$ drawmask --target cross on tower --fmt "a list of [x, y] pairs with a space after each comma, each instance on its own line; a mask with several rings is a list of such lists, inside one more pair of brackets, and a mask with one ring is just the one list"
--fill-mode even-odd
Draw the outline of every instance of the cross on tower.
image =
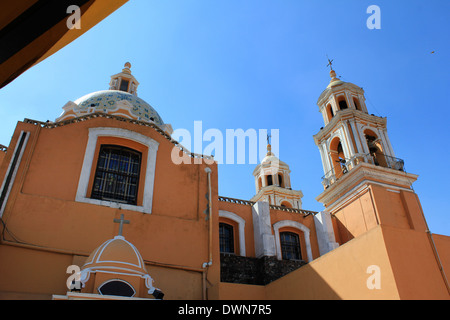
[[332, 59], [331, 61], [328, 57], [328, 54], [327, 57], [328, 63], [327, 67], [330, 67], [330, 70], [334, 70], [332, 68], [332, 62], [335, 60]]
[[119, 232], [118, 236], [122, 236], [123, 226], [123, 224], [128, 224], [131, 222], [128, 220], [124, 220], [124, 214], [121, 214], [121, 215], [120, 219], [114, 219], [114, 223], [120, 223], [119, 228]]
[[269, 146], [270, 142], [271, 135], [267, 134], [267, 143]]

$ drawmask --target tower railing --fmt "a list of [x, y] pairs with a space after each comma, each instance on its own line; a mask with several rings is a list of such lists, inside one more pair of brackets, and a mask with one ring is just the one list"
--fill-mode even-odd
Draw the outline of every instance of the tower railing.
[[363, 162], [378, 166], [400, 171], [405, 171], [404, 166], [404, 160], [399, 158], [394, 157], [379, 153], [375, 154], [358, 154], [349, 159], [342, 159], [338, 160], [334, 167], [325, 174], [322, 178], [322, 183], [325, 189], [326, 189], [358, 165], [358, 164]]

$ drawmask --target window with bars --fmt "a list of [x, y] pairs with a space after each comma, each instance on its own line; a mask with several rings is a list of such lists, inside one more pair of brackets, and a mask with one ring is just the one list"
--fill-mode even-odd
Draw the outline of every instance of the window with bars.
[[138, 192], [141, 161], [142, 153], [129, 148], [112, 145], [102, 145], [100, 149], [91, 196], [94, 199], [113, 201], [129, 204], [136, 205]]
[[219, 227], [220, 247], [220, 252], [223, 253], [235, 253], [234, 246], [234, 233], [233, 226], [225, 223], [219, 223]]
[[284, 260], [300, 260], [302, 259], [301, 254], [299, 236], [298, 234], [290, 232], [281, 232], [280, 235], [280, 242], [281, 246], [282, 258]]

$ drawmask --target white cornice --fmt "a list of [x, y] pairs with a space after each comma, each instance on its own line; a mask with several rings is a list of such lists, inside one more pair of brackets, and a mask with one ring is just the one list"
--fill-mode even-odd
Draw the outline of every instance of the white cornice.
[[336, 113], [336, 114], [328, 124], [315, 135], [313, 135], [314, 140], [317, 146], [321, 140], [331, 134], [331, 131], [337, 127], [338, 123], [347, 120], [352, 119], [356, 119], [356, 121], [362, 121], [369, 122], [375, 125], [375, 126], [379, 126], [386, 127], [387, 122], [387, 118], [370, 115], [364, 112], [358, 110], [350, 109], [345, 109], [347, 110], [342, 110]]
[[344, 195], [348, 193], [348, 191], [353, 189], [354, 185], [359, 181], [365, 181], [369, 183], [378, 183], [381, 181], [385, 184], [398, 189], [400, 185], [404, 188], [410, 190], [412, 183], [416, 181], [419, 175], [417, 175], [401, 171], [365, 163], [360, 163], [318, 196], [316, 200], [324, 204], [330, 205], [330, 201], [338, 196], [338, 200], [334, 201], [333, 203], [340, 201]]
[[273, 186], [268, 186], [261, 188], [261, 190], [254, 196], [249, 200], [255, 202], [262, 198], [262, 197], [266, 195], [270, 195], [274, 194], [278, 196], [287, 195], [296, 198], [300, 199], [304, 196], [301, 190], [293, 190], [272, 185]]

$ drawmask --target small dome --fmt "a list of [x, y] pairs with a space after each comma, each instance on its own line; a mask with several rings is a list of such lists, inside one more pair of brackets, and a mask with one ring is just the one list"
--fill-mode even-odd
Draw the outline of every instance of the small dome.
[[104, 90], [88, 94], [78, 99], [74, 103], [79, 106], [77, 107], [78, 112], [87, 112], [90, 108], [94, 108], [93, 112], [106, 112], [111, 111], [112, 112], [118, 109], [118, 102], [123, 101], [127, 101], [132, 105], [132, 109], [130, 111], [138, 120], [151, 121], [160, 126], [165, 124], [155, 109], [142, 99], [134, 95], [127, 92], [116, 90]]
[[277, 165], [288, 166], [285, 162], [281, 161], [278, 157], [276, 157], [274, 153], [272, 153], [270, 144], [268, 144], [267, 147], [268, 152], [267, 152], [266, 156], [262, 159], [261, 164], [265, 164], [265, 165], [273, 163], [276, 163]]
[[140, 275], [146, 275], [147, 273], [143, 259], [135, 246], [128, 241], [122, 236], [116, 236], [116, 237], [105, 242], [95, 250], [93, 252], [88, 258], [82, 269], [88, 269], [91, 271], [103, 271], [132, 273]]

